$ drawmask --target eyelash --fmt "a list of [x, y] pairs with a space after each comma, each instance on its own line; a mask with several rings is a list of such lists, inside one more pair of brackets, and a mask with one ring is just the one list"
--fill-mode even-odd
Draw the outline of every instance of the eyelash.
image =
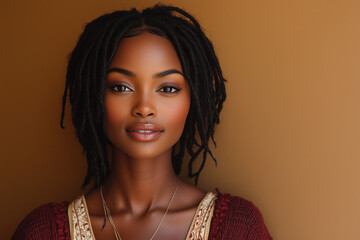
[[[110, 90], [117, 93], [126, 92], [132, 92], [133, 90], [129, 87], [124, 84], [116, 84], [112, 86], [111, 85]], [[118, 89], [116, 88], [121, 88], [119, 89]], [[119, 90], [121, 89], [122, 89], [123, 90]], [[127, 91], [124, 91], [125, 90]]]
[[[168, 84], [163, 86], [158, 90], [157, 91], [157, 92], [161, 92], [167, 94], [174, 94], [180, 91], [182, 89], [180, 88], [179, 88], [172, 84]], [[165, 89], [169, 90], [170, 88], [170, 91], [165, 91]]]
[[[157, 92], [159, 92], [167, 94], [174, 94], [180, 91], [182, 89], [177, 87], [172, 84], [168, 84], [168, 85], [163, 86], [156, 91]], [[110, 86], [110, 90], [116, 93], [128, 92], [132, 92], [133, 90], [128, 86], [124, 84], [116, 84], [112, 86]]]

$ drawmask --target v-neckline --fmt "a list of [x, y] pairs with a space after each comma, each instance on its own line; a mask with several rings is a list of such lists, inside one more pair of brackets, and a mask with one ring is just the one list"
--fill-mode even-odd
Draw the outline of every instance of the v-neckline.
[[[204, 212], [204, 207], [208, 206], [212, 208], [206, 211], [210, 211], [209, 220], [211, 221], [213, 209], [215, 207], [213, 206], [217, 195], [215, 193], [211, 192], [207, 192], [200, 202], [199, 203], [196, 210], [193, 215], [191, 223], [189, 226], [185, 240], [190, 238], [191, 233], [192, 235], [193, 229], [195, 229], [201, 227], [206, 227], [204, 226], [199, 226], [198, 223], [199, 217], [205, 218], [204, 217], [206, 216], [203, 214], [208, 212]], [[90, 216], [88, 209], [86, 200], [84, 195], [81, 195], [80, 199], [79, 199], [83, 204], [88, 225], [88, 230], [90, 231], [92, 239], [96, 240], [91, 221]], [[72, 221], [69, 222], [72, 224]], [[69, 217], [70, 219], [70, 215], [69, 213]]]

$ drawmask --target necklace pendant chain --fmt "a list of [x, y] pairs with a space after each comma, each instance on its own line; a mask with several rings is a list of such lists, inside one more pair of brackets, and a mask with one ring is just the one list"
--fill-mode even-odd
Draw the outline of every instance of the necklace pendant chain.
[[[111, 213], [107, 205], [103, 196], [102, 187], [101, 185], [100, 188], [100, 193], [102, 201], [104, 212], [104, 223], [102, 227], [102, 230], [105, 226], [106, 224], [106, 220], [107, 218], [113, 228], [116, 240], [122, 240], [122, 239], [116, 227], [112, 218]], [[172, 202], [176, 194], [178, 187], [178, 182], [176, 178], [176, 184], [175, 189], [171, 197], [166, 210], [156, 229], [152, 235], [149, 240], [153, 240], [155, 236], [160, 228], [170, 208]]]

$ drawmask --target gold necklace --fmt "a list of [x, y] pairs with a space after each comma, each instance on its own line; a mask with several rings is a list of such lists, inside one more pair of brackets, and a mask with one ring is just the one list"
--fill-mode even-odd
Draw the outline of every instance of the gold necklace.
[[[105, 218], [104, 219], [104, 223], [102, 227], [103, 228], [105, 227], [106, 223], [106, 218], [108, 219], [113, 228], [115, 236], [117, 240], [122, 240], [120, 235], [114, 223], [112, 218], [111, 213], [107, 205], [103, 196], [102, 190], [102, 186], [100, 186], [100, 193], [102, 200], [104, 211]], [[174, 191], [171, 197], [166, 210], [161, 220], [156, 229], [152, 235], [149, 240], [151, 240], [154, 238], [163, 222], [164, 219], [167, 214], [173, 200], [176, 194], [178, 187], [178, 183], [176, 179], [176, 186]]]

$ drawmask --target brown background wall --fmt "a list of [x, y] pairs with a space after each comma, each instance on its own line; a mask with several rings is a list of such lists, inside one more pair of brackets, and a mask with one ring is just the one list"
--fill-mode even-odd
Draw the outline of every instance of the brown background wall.
[[[360, 193], [359, 189], [360, 175], [360, 66], [360, 1], [286, 0], [260, 1], [228, 0], [219, 1], [185, 0], [181, 1], [162, 1], [183, 7], [196, 16], [214, 43], [228, 81], [228, 98], [216, 136], [218, 147], [215, 151], [219, 164], [216, 171], [212, 164], [208, 164], [200, 180], [200, 186], [208, 191], [218, 186], [222, 191], [242, 196], [253, 201], [262, 211], [266, 223], [273, 237], [280, 240], [327, 239], [360, 240]], [[66, 120], [67, 129], [63, 131], [59, 128], [60, 106], [64, 82], [67, 56], [73, 47], [85, 23], [103, 13], [132, 6], [142, 7], [151, 5], [157, 1], [78, 0], [50, 1], [2, 1], [0, 13], [1, 45], [0, 129], [1, 179], [1, 226], [0, 239], [8, 239], [21, 219], [31, 210], [43, 203], [54, 201], [70, 200], [81, 193], [80, 187], [85, 171], [84, 158], [81, 154], [81, 149], [75, 138], [68, 113]]]

